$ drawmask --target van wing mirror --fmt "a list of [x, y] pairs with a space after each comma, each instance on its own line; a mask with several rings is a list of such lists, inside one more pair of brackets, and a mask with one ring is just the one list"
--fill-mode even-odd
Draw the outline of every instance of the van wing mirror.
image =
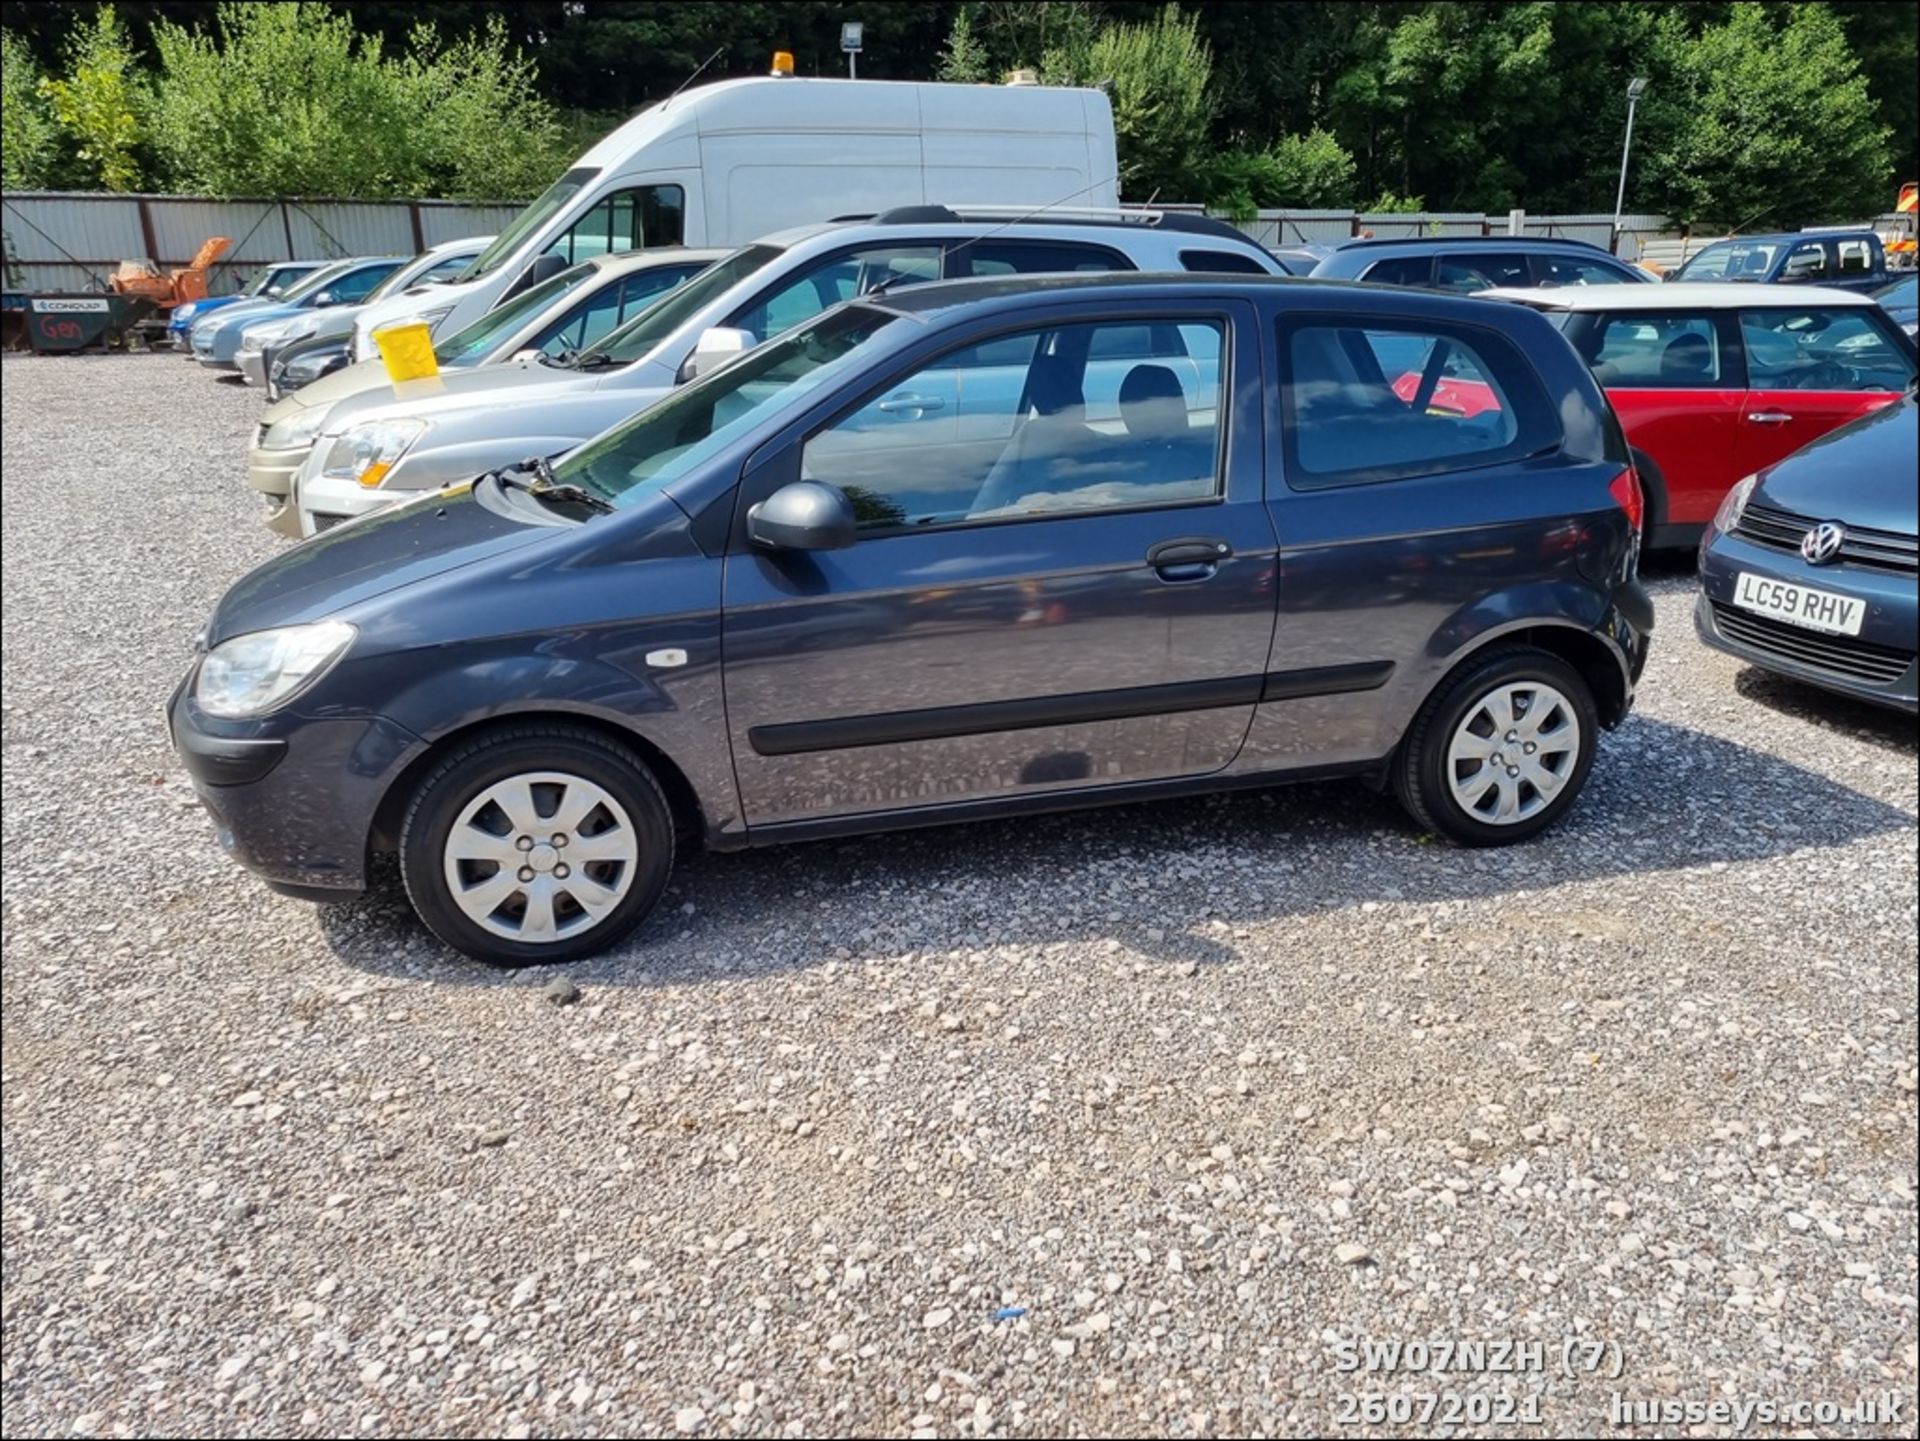
[[839, 488], [814, 481], [796, 481], [783, 486], [748, 510], [746, 521], [749, 539], [754, 545], [769, 549], [810, 551], [848, 548], [855, 542], [857, 525], [854, 509], [848, 497]]
[[709, 374], [754, 346], [756, 340], [750, 331], [730, 327], [712, 327], [701, 334], [693, 350], [678, 372], [677, 381], [683, 383]]
[[565, 257], [551, 251], [538, 256], [502, 295], [495, 305], [499, 305], [569, 268], [569, 263]]

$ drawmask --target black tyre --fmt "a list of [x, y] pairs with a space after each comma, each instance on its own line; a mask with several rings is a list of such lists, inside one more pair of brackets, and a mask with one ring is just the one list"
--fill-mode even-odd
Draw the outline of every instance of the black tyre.
[[1574, 803], [1591, 770], [1600, 725], [1590, 688], [1578, 671], [1554, 654], [1529, 646], [1505, 646], [1466, 661], [1436, 689], [1416, 718], [1393, 763], [1394, 784], [1399, 799], [1422, 826], [1467, 846], [1507, 845], [1530, 838], [1557, 822]]
[[674, 824], [664, 794], [643, 761], [635, 753], [592, 730], [560, 722], [516, 724], [458, 746], [420, 783], [400, 829], [400, 862], [405, 888], [417, 915], [442, 941], [472, 957], [505, 967], [568, 961], [599, 952], [627, 938], [654, 908], [673, 870]]

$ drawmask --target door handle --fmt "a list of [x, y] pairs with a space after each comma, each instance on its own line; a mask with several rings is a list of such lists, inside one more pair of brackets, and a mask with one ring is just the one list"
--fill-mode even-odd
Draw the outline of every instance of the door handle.
[[878, 403], [876, 409], [882, 414], [894, 414], [911, 411], [930, 412], [943, 410], [945, 406], [944, 398], [933, 396], [902, 395], [889, 398]]
[[1789, 413], [1774, 411], [1764, 411], [1751, 414], [1747, 418], [1750, 423], [1765, 424], [1776, 424], [1790, 422], [1794, 417]]
[[1147, 563], [1157, 571], [1162, 578], [1170, 581], [1204, 579], [1214, 574], [1220, 562], [1230, 557], [1232, 553], [1230, 544], [1223, 539], [1208, 537], [1184, 537], [1158, 543], [1147, 551]]

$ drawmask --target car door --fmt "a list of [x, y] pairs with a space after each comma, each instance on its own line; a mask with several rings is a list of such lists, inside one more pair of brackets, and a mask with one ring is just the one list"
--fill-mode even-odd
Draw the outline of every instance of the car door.
[[[1257, 702], [1272, 632], [1274, 536], [1263, 502], [1258, 341], [1245, 303], [1194, 299], [1173, 311], [1055, 304], [1017, 329], [963, 344], [903, 368], [776, 454], [756, 459], [741, 490], [743, 507], [785, 480], [807, 478], [842, 487], [861, 521], [856, 543], [843, 550], [797, 554], [736, 547], [726, 560], [724, 640], [728, 721], [743, 804], [750, 827], [1206, 774], [1232, 763]], [[1029, 358], [1005, 435], [961, 436], [873, 461], [872, 405], [886, 395], [926, 391], [925, 375], [963, 373], [1023, 353]], [[1083, 397], [1088, 353], [1105, 328], [1163, 322], [1212, 350], [1213, 374], [1241, 377], [1231, 405], [1216, 394], [1189, 395], [1177, 375], [1152, 360], [1120, 388], [1120, 413], [1098, 420]]]
[[1640, 455], [1654, 509], [1651, 525], [1694, 525], [1709, 519], [1724, 493], [1743, 475], [1740, 446], [1745, 390], [1736, 331], [1724, 312], [1675, 310], [1654, 312], [1634, 311], [1595, 314], [1573, 338], [1609, 397], [1632, 448]]
[[1899, 397], [1916, 373], [1912, 352], [1877, 306], [1820, 305], [1816, 302], [1799, 306], [1740, 311], [1740, 333], [1749, 381], [1740, 434], [1740, 470], [1743, 475], [1773, 464], [1828, 432]]

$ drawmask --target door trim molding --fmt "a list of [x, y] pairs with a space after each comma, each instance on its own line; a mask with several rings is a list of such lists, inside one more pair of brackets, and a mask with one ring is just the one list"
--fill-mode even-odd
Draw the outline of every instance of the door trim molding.
[[1394, 669], [1393, 661], [1371, 662], [1165, 684], [757, 726], [748, 729], [748, 742], [756, 755], [772, 757], [1234, 707], [1273, 701], [1374, 689], [1384, 684]]

